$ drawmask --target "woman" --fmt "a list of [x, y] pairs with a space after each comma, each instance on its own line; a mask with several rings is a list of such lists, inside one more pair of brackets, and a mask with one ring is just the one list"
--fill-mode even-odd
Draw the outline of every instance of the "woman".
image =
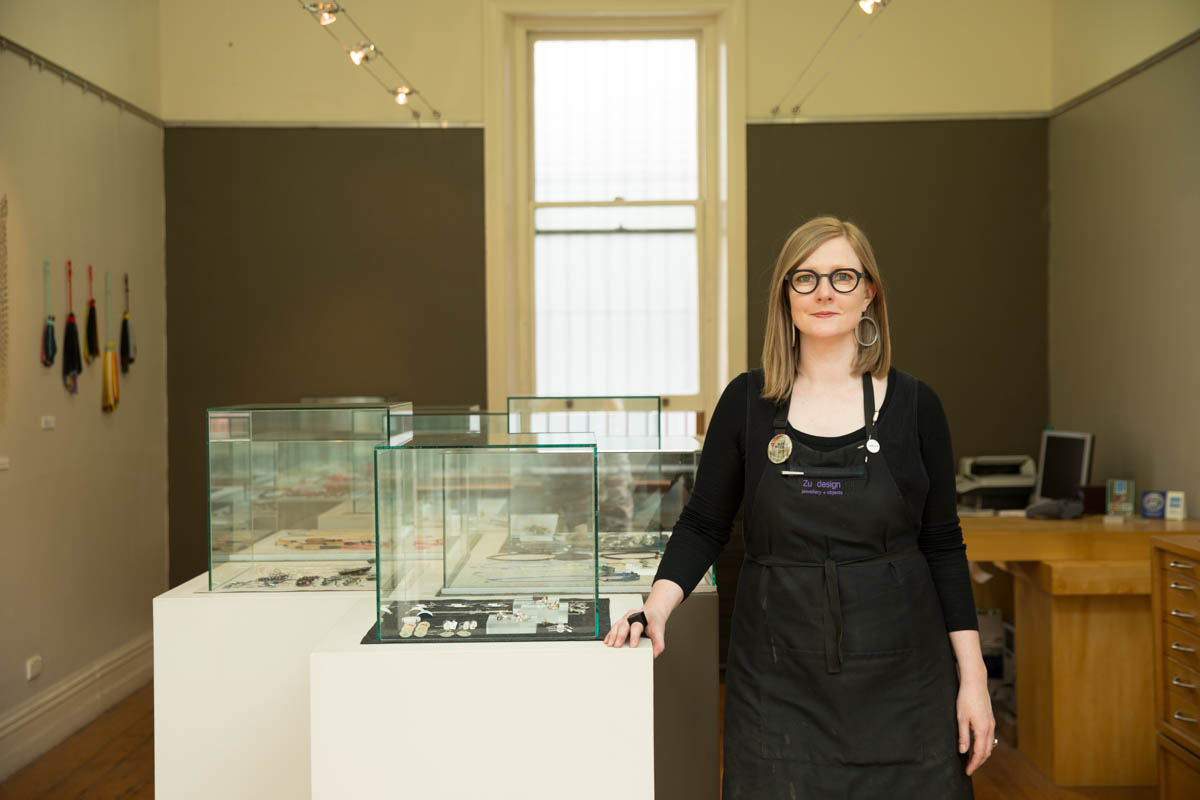
[[711, 419], [693, 495], [676, 525], [645, 606], [615, 623], [604, 641], [611, 647], [648, 635], [656, 657], [665, 647], [665, 623], [728, 541], [734, 516], [743, 499], [746, 554], [736, 596], [726, 675], [724, 800], [800, 798], [971, 798], [971, 774], [992, 754], [994, 725], [957, 511], [948, 425], [936, 394], [917, 379], [891, 368], [887, 308], [876, 262], [867, 238], [855, 224], [821, 216], [794, 230], [780, 253], [771, 282], [762, 369], [740, 375], [727, 387]]

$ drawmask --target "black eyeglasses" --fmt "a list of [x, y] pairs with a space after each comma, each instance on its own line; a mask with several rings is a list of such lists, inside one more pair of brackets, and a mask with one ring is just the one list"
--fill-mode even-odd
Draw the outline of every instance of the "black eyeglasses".
[[822, 277], [828, 278], [832, 288], [839, 293], [849, 293], [854, 291], [864, 277], [870, 278], [866, 273], [846, 267], [836, 269], [829, 273], [819, 273], [810, 269], [792, 269], [785, 277], [785, 281], [797, 294], [808, 294], [815, 291]]

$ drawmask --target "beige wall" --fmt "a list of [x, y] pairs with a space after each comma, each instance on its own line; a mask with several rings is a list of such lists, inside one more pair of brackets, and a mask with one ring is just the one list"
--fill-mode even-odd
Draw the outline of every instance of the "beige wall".
[[[0, 53], [0, 194], [8, 195], [8, 391], [5, 415], [0, 423], [0, 455], [11, 459], [11, 469], [0, 472], [0, 715], [151, 630], [151, 597], [166, 588], [166, 389], [162, 130], [48, 73], [40, 72], [12, 52]], [[75, 263], [74, 305], [81, 324], [86, 319], [88, 262], [96, 266], [98, 305], [103, 314], [103, 269], [112, 269], [115, 331], [119, 333], [122, 273], [130, 273], [138, 357], [130, 372], [121, 378], [121, 406], [112, 415], [101, 412], [101, 373], [98, 361], [85, 368], [77, 395], [68, 394], [61, 380], [62, 331], [66, 323], [65, 260]], [[52, 368], [42, 367], [37, 356], [43, 320], [42, 259], [52, 261], [52, 306], [61, 354]], [[25, 658], [39, 653], [44, 659], [44, 673], [27, 683], [24, 677]], [[57, 430], [41, 431], [42, 414], [56, 417]], [[97, 73], [113, 76], [121, 71], [114, 65]]]
[[[1031, 111], [1049, 108], [1050, 12], [1044, 0], [1013, 0], [1007, 3], [964, 3], [957, 0], [896, 1], [809, 102], [804, 112], [820, 116]], [[308, 15], [290, 3], [192, 3], [167, 0], [162, 8], [163, 115], [167, 120], [276, 122], [383, 123], [408, 119], [367, 76], [359, 74], [339, 48]], [[356, 19], [454, 123], [480, 123], [483, 117], [483, 10], [488, 0], [414, 0], [405, 3], [359, 0], [351, 6]], [[748, 46], [747, 81], [748, 118], [766, 118], [846, 8], [843, 0], [747, 0]], [[869, 21], [857, 8], [799, 89], [788, 98], [788, 110]], [[614, 0], [603, 3], [552, 3], [556, 6], [600, 7], [645, 13], [652, 3]], [[531, 0], [527, 6], [552, 5]]]
[[1194, 44], [1050, 122], [1051, 222], [1049, 284], [1049, 358], [1051, 422], [1060, 428], [1093, 431], [1097, 436], [1093, 475], [1097, 483], [1109, 477], [1135, 478], [1138, 489], [1186, 489], [1194, 519], [1200, 506], [1200, 419], [1195, 412], [1200, 392], [1200, 320], [1194, 305], [1200, 294], [1200, 147], [1200, 44]]
[[1155, 54], [1200, 28], [1200, 1], [1188, 0], [1052, 0], [1053, 18], [1052, 106], [1057, 106], [1074, 98]]
[[7, 0], [0, 2], [0, 34], [156, 115], [161, 111], [159, 10], [161, 0], [39, 0], [27, 2]]

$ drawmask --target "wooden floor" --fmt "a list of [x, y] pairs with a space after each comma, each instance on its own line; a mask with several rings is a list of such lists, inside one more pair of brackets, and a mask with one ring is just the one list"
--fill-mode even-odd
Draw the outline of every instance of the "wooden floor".
[[[101, 800], [153, 798], [153, 687], [149, 684], [0, 785], [0, 800], [52, 800], [82, 798]], [[1001, 743], [990, 759], [974, 776], [976, 800], [1158, 800], [1156, 787], [1110, 788], [1097, 787], [1062, 789], [1051, 784], [1016, 750]]]
[[152, 798], [154, 793], [153, 720], [153, 684], [139, 690], [0, 785], [0, 800], [50, 800], [84, 798], [91, 800], [115, 800], [119, 798]]

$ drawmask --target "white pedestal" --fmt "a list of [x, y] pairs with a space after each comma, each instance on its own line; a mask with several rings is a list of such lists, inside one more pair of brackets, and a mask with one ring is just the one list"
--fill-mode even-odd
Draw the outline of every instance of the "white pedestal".
[[356, 604], [372, 605], [375, 591], [208, 593], [207, 572], [153, 599], [154, 652], [155, 787], [158, 798], [238, 799], [303, 798], [310, 796], [309, 657], [316, 642]]
[[[513, 800], [608, 800], [613, 797], [650, 800], [654, 795], [653, 662], [648, 639], [636, 649], [607, 649], [602, 642], [476, 642], [359, 644], [375, 617], [373, 599], [355, 605], [317, 645], [311, 657], [312, 798], [372, 797]], [[611, 596], [612, 617], [641, 606], [639, 595]]]

